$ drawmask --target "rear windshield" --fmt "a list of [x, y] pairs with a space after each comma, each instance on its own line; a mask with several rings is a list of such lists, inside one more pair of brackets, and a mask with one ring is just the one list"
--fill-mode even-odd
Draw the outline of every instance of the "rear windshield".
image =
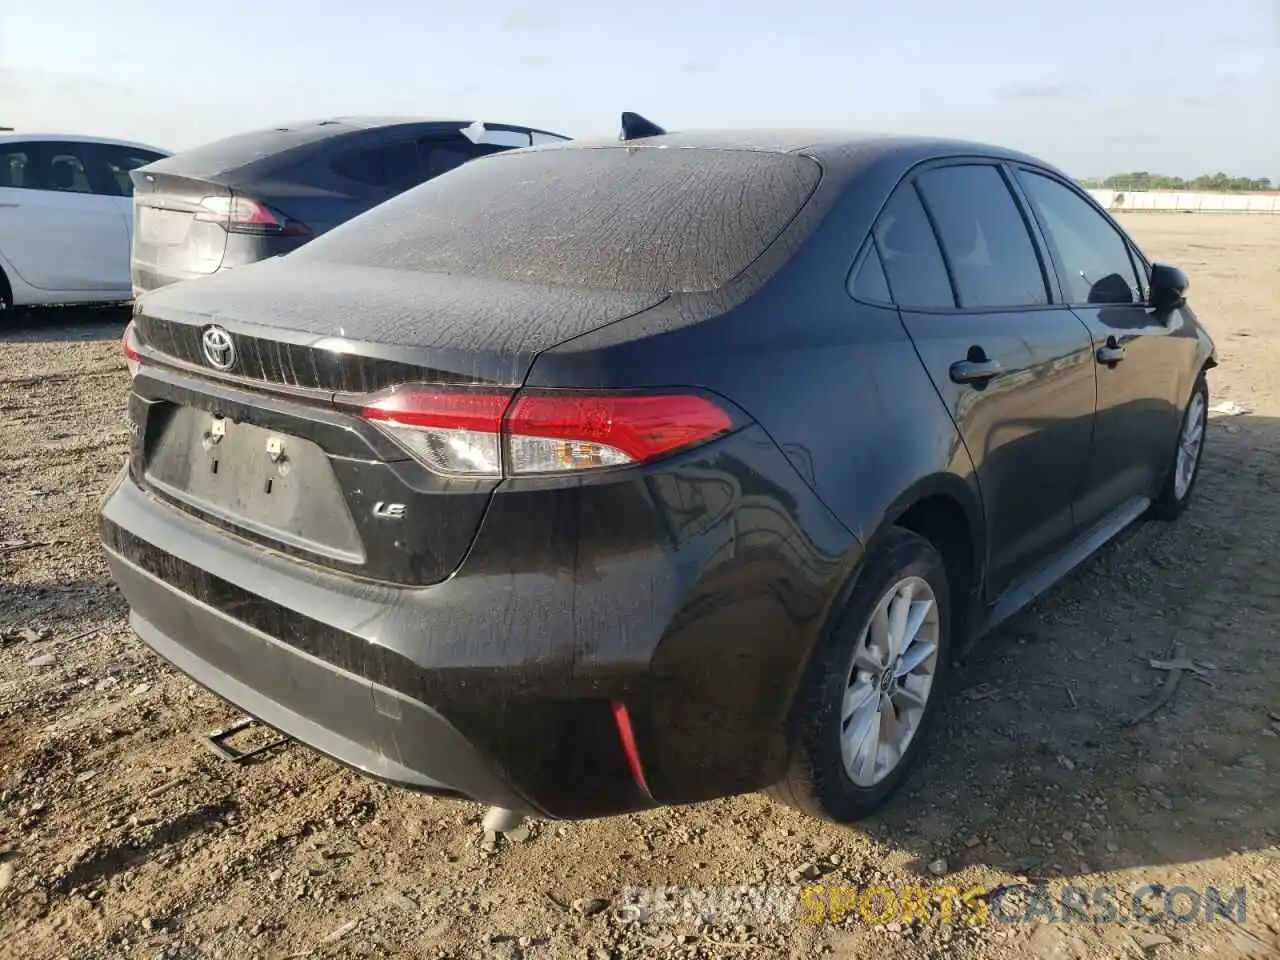
[[556, 148], [508, 153], [471, 162], [393, 199], [300, 249], [294, 256], [339, 263], [645, 293], [704, 292], [724, 285], [759, 256], [803, 206], [820, 180], [820, 167], [812, 159], [790, 154], [706, 149], [648, 148]]
[[341, 132], [349, 132], [350, 128], [328, 123], [311, 123], [294, 128], [264, 129], [235, 135], [187, 150], [158, 162], [151, 171], [197, 177], [206, 177], [229, 172], [283, 151], [333, 137]]

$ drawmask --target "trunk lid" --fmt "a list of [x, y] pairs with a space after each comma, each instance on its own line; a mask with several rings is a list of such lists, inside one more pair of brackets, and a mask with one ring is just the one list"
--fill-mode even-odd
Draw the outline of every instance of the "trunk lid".
[[227, 187], [207, 180], [186, 176], [153, 172], [147, 167], [130, 172], [134, 187], [134, 224], [131, 260], [131, 279], [135, 291], [145, 291], [179, 278], [192, 278], [215, 273], [223, 263], [228, 233], [219, 223], [195, 219], [203, 199], [210, 197], [230, 198], [233, 192]]
[[[498, 480], [444, 477], [429, 470], [356, 412], [360, 395], [408, 382], [518, 388], [540, 351], [650, 307], [662, 297], [549, 287], [373, 268], [300, 263], [284, 257], [151, 292], [139, 300], [134, 327], [143, 363], [130, 401], [135, 440], [130, 471], [141, 485], [179, 509], [247, 539], [322, 566], [383, 581], [418, 585], [440, 581], [462, 563]], [[235, 355], [228, 365], [225, 353], [206, 354], [205, 332], [214, 326], [226, 333]]]
[[[650, 308], [667, 298], [660, 294], [598, 290], [320, 262], [292, 256], [250, 264], [203, 280], [150, 292], [140, 301], [138, 326], [145, 343], [173, 359], [202, 368], [206, 374], [288, 387], [340, 393], [368, 392], [413, 378], [438, 383], [520, 386], [539, 352]], [[214, 370], [202, 353], [200, 338], [210, 324], [222, 325], [236, 341], [236, 362], [227, 370]]]

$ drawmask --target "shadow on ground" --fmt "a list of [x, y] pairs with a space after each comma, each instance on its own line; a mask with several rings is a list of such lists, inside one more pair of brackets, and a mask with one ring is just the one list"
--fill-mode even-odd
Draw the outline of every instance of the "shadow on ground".
[[[1280, 570], [1274, 559], [1280, 551], [1280, 419], [1240, 415], [1212, 421], [1203, 469], [1191, 508], [1175, 523], [1140, 522], [1025, 612], [983, 640], [951, 677], [951, 694], [920, 763], [897, 798], [866, 827], [919, 857], [920, 865], [944, 856], [952, 869], [978, 863], [1045, 880], [1110, 869], [1192, 862], [1266, 848], [1280, 842], [1280, 807], [1273, 799], [1280, 759]], [[1202, 673], [1184, 673], [1166, 706], [1139, 720], [1169, 675], [1150, 663], [1190, 657]]]
[[27, 308], [17, 308], [0, 323], [0, 341], [13, 343], [34, 342], [69, 342], [106, 341], [119, 339], [131, 315], [130, 305], [112, 305]]
[[37, 581], [16, 581], [7, 576], [0, 583], [0, 633], [29, 627], [33, 624], [50, 625], [78, 622], [80, 618], [124, 618], [128, 607], [106, 574], [99, 576]]

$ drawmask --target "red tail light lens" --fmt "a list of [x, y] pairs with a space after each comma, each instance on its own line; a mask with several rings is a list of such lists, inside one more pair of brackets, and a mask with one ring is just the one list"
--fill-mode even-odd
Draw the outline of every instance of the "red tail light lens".
[[138, 348], [138, 341], [134, 323], [131, 319], [126, 326], [122, 338], [122, 347], [131, 378], [138, 374], [141, 363], [141, 358]]
[[266, 204], [248, 197], [238, 196], [225, 197], [211, 196], [200, 200], [200, 209], [195, 215], [195, 220], [218, 223], [230, 232], [262, 235], [305, 236], [310, 234], [309, 228]]
[[511, 394], [496, 392], [453, 391], [405, 386], [391, 389], [364, 406], [360, 412], [426, 466], [442, 474], [482, 477], [563, 473], [646, 462], [721, 436], [734, 428], [734, 420], [724, 409], [700, 395], [681, 393], [649, 395], [590, 394], [568, 391]]
[[571, 393], [519, 394], [506, 420], [512, 473], [539, 473], [567, 471], [644, 462], [721, 435], [731, 429], [734, 421], [719, 407], [700, 396], [688, 394], [633, 396], [582, 395]]

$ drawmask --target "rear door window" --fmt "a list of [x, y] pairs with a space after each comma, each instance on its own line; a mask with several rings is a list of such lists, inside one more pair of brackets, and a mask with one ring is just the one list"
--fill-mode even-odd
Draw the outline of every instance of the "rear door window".
[[881, 259], [874, 243], [870, 243], [866, 254], [852, 277], [848, 291], [857, 299], [868, 303], [887, 304], [893, 303]]
[[1143, 302], [1143, 292], [1126, 240], [1102, 215], [1071, 189], [1050, 177], [1022, 169], [1018, 175], [1063, 272], [1061, 279], [1068, 299], [1072, 304], [1130, 304]]
[[90, 179], [88, 164], [85, 159], [86, 152], [84, 145], [73, 143], [51, 143], [45, 175], [44, 189], [65, 192], [90, 194], [95, 192]]
[[1040, 262], [1024, 218], [1000, 170], [992, 165], [968, 164], [931, 169], [918, 176], [917, 184], [934, 222], [953, 278], [960, 308], [1037, 306], [1048, 304], [1048, 292]]
[[93, 163], [98, 167], [103, 183], [121, 196], [130, 197], [133, 193], [133, 185], [130, 175], [131, 171], [160, 159], [164, 156], [152, 151], [109, 144], [95, 144], [93, 152]]
[[908, 182], [897, 189], [878, 219], [873, 232], [894, 302], [902, 308], [933, 309], [954, 308], [956, 305], [945, 263], [934, 232], [913, 183]]

